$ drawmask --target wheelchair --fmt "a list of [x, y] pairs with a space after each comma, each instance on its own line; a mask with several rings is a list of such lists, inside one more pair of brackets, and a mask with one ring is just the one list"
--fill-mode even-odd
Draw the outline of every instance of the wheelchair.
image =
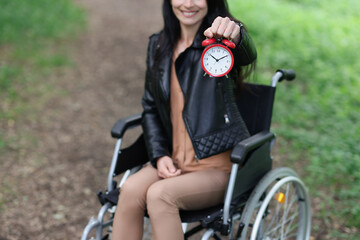
[[[266, 85], [246, 83], [237, 101], [239, 109], [251, 135], [250, 137], [238, 143], [231, 152], [232, 169], [230, 174], [223, 204], [195, 211], [188, 211], [180, 210], [180, 216], [183, 223], [184, 239], [189, 239], [196, 234], [201, 234], [201, 239], [238, 239], [264, 240], [287, 239], [306, 240], [310, 239], [311, 223], [311, 215], [310, 202], [306, 187], [294, 170], [284, 167], [272, 169], [272, 160], [271, 151], [275, 142], [275, 134], [270, 131], [272, 112], [277, 83], [283, 80], [295, 80], [295, 72], [291, 70], [284, 70], [280, 69], [273, 75], [270, 87]], [[141, 125], [141, 113], [117, 121], [111, 131], [111, 136], [117, 139], [107, 181], [106, 191], [96, 193], [102, 206], [96, 218], [92, 217], [83, 232], [81, 240], [94, 239], [111, 239], [112, 224], [118, 198], [119, 190], [128, 177], [140, 169], [148, 160], [142, 133], [133, 144], [125, 148], [121, 148], [125, 131]], [[119, 184], [114, 181], [114, 176], [123, 175]], [[95, 237], [90, 238], [91, 232]]]

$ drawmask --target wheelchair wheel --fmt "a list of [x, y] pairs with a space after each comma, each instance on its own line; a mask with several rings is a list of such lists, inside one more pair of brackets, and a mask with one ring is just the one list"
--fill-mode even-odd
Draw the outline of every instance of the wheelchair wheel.
[[276, 239], [287, 240], [307, 240], [310, 238], [311, 218], [309, 198], [306, 189], [304, 185], [293, 170], [289, 168], [278, 168], [269, 172], [258, 184], [251, 195], [244, 209], [240, 222], [242, 226], [241, 232], [237, 233], [239, 237], [241, 233], [241, 239], [260, 240], [272, 240]]

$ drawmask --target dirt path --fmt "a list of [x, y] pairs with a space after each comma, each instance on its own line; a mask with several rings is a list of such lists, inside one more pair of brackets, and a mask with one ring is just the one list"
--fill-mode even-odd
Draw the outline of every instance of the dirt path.
[[[7, 204], [0, 217], [0, 240], [25, 239], [47, 240], [66, 239], [80, 239], [81, 232], [91, 216], [96, 214], [100, 206], [96, 199], [95, 192], [105, 186], [107, 171], [110, 163], [114, 142], [109, 133], [113, 123], [119, 118], [141, 111], [140, 99], [142, 94], [145, 68], [145, 59], [148, 36], [162, 27], [160, 0], [135, 1], [129, 0], [110, 0], [106, 1], [86, 0], [75, 0], [88, 11], [89, 28], [77, 41], [69, 46], [75, 63], [74, 68], [61, 71], [48, 79], [55, 84], [55, 88], [66, 93], [48, 97], [39, 112], [12, 124], [13, 134], [23, 134], [27, 138], [26, 142], [33, 142], [31, 147], [7, 153], [7, 157], [14, 157], [15, 161], [6, 161], [1, 166], [0, 174], [7, 189], [0, 192], [15, 199]], [[39, 99], [34, 99], [34, 104]]]

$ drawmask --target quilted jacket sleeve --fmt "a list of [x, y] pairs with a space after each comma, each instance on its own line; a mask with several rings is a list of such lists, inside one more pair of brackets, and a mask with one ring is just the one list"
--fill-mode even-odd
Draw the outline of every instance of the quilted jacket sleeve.
[[166, 156], [170, 156], [169, 149], [169, 140], [166, 133], [159, 114], [153, 90], [153, 81], [157, 81], [151, 73], [153, 73], [151, 69], [153, 64], [153, 53], [155, 46], [154, 35], [150, 40], [148, 48], [148, 53], [146, 64], [147, 66], [145, 84], [145, 89], [144, 94], [142, 100], [143, 111], [142, 116], [142, 126], [146, 145], [150, 161], [156, 168], [156, 161], [159, 157]]

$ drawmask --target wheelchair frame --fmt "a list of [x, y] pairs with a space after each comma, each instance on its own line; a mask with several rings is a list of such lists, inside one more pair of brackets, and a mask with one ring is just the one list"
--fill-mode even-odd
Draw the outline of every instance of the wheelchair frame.
[[[262, 239], [289, 239], [306, 240], [310, 239], [311, 219], [310, 203], [306, 188], [295, 172], [289, 168], [277, 168], [266, 172], [262, 175], [260, 180], [251, 188], [236, 192], [237, 182], [239, 167], [245, 163], [251, 154], [263, 151], [267, 154], [271, 165], [272, 160], [270, 153], [275, 141], [275, 134], [266, 130], [257, 133], [236, 145], [232, 152], [231, 157], [233, 164], [224, 201], [222, 208], [218, 209], [213, 213], [206, 212], [203, 218], [199, 219], [202, 223], [187, 232], [187, 224], [183, 224], [184, 234], [185, 239], [202, 230], [207, 229], [203, 234], [201, 239], [204, 240], [212, 238], [221, 239], [218, 233], [225, 236], [230, 235], [228, 239], [239, 239], [243, 240], [248, 239], [255, 240]], [[124, 133], [129, 129], [139, 126], [141, 123], [141, 114], [118, 120], [112, 130], [112, 136], [118, 139], [117, 140], [107, 180], [107, 188], [105, 194], [107, 194], [115, 191], [114, 177], [117, 175], [116, 170]], [[92, 217], [83, 232], [81, 240], [87, 240], [90, 233], [93, 229], [96, 229], [96, 239], [110, 239], [113, 219], [116, 207], [116, 204], [109, 202], [102, 202], [103, 205], [98, 214], [97, 218]], [[277, 70], [271, 81], [271, 87], [275, 89], [279, 81], [286, 80], [293, 80], [296, 74], [291, 70]], [[272, 228], [273, 224], [279, 220], [277, 214], [282, 214], [283, 225], [290, 222], [290, 226], [298, 218], [298, 229], [295, 235], [284, 236], [284, 234], [291, 234], [287, 231], [293, 230], [288, 227], [285, 233], [285, 226], [276, 226], [267, 232], [265, 230]], [[119, 184], [120, 189], [127, 178], [141, 168], [141, 165], [126, 170]], [[110, 238], [103, 237], [103, 230], [109, 226]], [[291, 213], [294, 204], [298, 204], [298, 213]], [[104, 219], [106, 213], [110, 213], [110, 219], [106, 221]], [[272, 238], [274, 232], [280, 230], [280, 236], [276, 235]], [[234, 195], [237, 196], [238, 201], [234, 206]], [[292, 214], [289, 220], [283, 216]], [[274, 211], [271, 210], [272, 204], [276, 206]], [[268, 215], [271, 219], [267, 226]], [[247, 229], [252, 228], [251, 234]], [[286, 199], [279, 199], [284, 195]], [[284, 208], [289, 207], [289, 209], [281, 209]], [[237, 231], [235, 235], [235, 227]]]

